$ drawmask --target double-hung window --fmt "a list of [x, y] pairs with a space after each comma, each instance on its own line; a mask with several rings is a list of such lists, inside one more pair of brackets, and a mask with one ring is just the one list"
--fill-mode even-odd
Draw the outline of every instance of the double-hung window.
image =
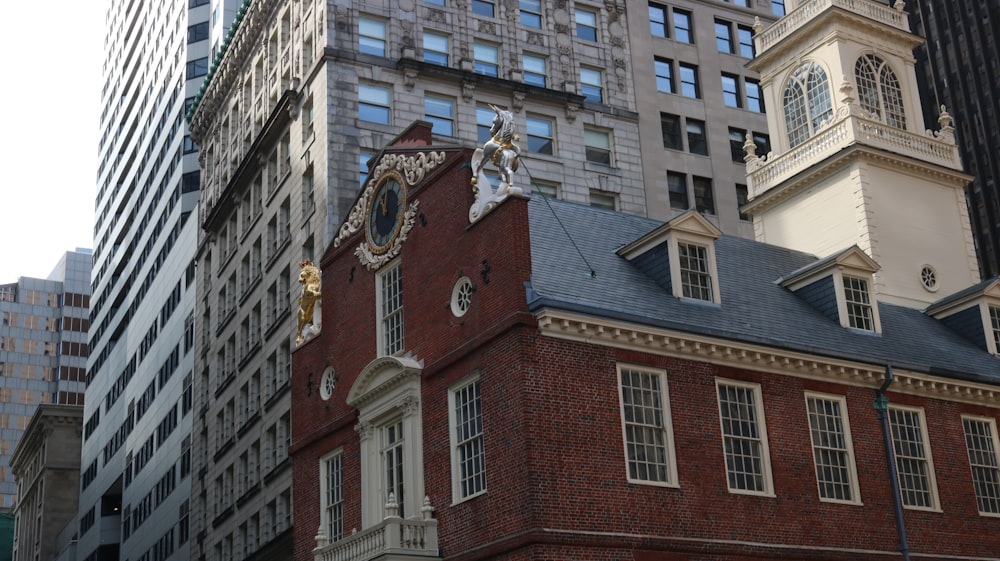
[[474, 64], [474, 70], [476, 73], [494, 77], [498, 77], [499, 73], [499, 52], [497, 46], [477, 42], [473, 44]]
[[694, 43], [691, 23], [692, 15], [690, 12], [674, 8], [673, 14], [674, 39], [679, 42], [688, 43]]
[[451, 432], [453, 494], [453, 502], [458, 502], [486, 492], [485, 456], [483, 434], [483, 413], [481, 399], [479, 377], [464, 381], [460, 386], [449, 391], [449, 412]]
[[671, 93], [675, 93], [673, 76], [672, 61], [658, 57], [654, 57], [654, 69], [656, 80], [657, 90], [661, 92]]
[[806, 401], [814, 463], [820, 500], [827, 501], [860, 504], [860, 498], [858, 492], [858, 482], [847, 414], [846, 401], [845, 397], [811, 393], [806, 393]]
[[769, 495], [773, 495], [769, 458], [769, 452], [762, 403], [760, 384], [740, 382], [732, 380], [717, 380], [717, 385], [728, 486], [730, 492]]
[[963, 416], [962, 420], [967, 446], [969, 460], [972, 471], [972, 482], [980, 514], [989, 515], [1000, 515], [1000, 454], [1000, 442], [997, 437], [996, 420], [988, 417], [984, 418]]
[[683, 96], [693, 98], [700, 98], [700, 89], [698, 79], [698, 70], [697, 66], [684, 63], [679, 63], [680, 92]]
[[678, 255], [679, 259], [682, 289], [682, 295], [687, 298], [708, 301], [712, 301], [712, 280], [709, 265], [708, 247], [690, 243], [678, 243]]
[[662, 370], [619, 365], [618, 370], [623, 439], [628, 481], [673, 486], [678, 485], [666, 375]]
[[423, 58], [424, 62], [444, 66], [449, 66], [449, 36], [425, 31], [423, 37]]
[[708, 156], [708, 148], [705, 124], [704, 121], [688, 118], [686, 120], [686, 128], [689, 151], [694, 154], [704, 155]]
[[844, 275], [843, 284], [847, 313], [848, 323], [850, 327], [867, 331], [875, 331], [868, 280]]
[[753, 29], [749, 27], [741, 25], [737, 25], [737, 36], [739, 49], [738, 54], [743, 57], [748, 58], [753, 58], [755, 55], [753, 40]]
[[676, 150], [683, 150], [683, 146], [681, 134], [680, 121], [680, 117], [677, 115], [661, 112], [661, 131], [664, 148]]
[[529, 115], [527, 118], [527, 127], [528, 151], [534, 153], [553, 155], [554, 124], [551, 119]]
[[344, 491], [343, 468], [343, 454], [341, 450], [320, 458], [320, 469], [321, 477], [320, 482], [321, 506], [321, 526], [324, 530], [328, 539], [331, 543], [340, 540], [344, 535]]
[[472, 0], [471, 6], [473, 13], [481, 16], [494, 17], [495, 13], [495, 0]]
[[358, 109], [360, 120], [384, 124], [390, 124], [391, 89], [387, 87], [366, 83], [359, 83], [358, 87], [359, 97]]
[[744, 80], [746, 96], [746, 108], [751, 111], [761, 113], [765, 112], [763, 99], [760, 86], [759, 81], [747, 78]]
[[545, 58], [535, 55], [523, 54], [523, 79], [524, 83], [544, 88], [546, 85], [546, 79], [547, 75]]
[[454, 104], [453, 100], [440, 96], [429, 94], [425, 94], [424, 99], [425, 119], [433, 125], [432, 132], [439, 135], [454, 136]]
[[650, 23], [650, 30], [652, 35], [656, 37], [663, 37], [665, 38], [669, 36], [666, 23], [667, 21], [667, 9], [665, 6], [653, 3], [649, 3], [648, 12]]
[[587, 67], [581, 67], [580, 71], [581, 93], [587, 100], [600, 103], [604, 101], [603, 96], [603, 74], [601, 70]]
[[379, 431], [381, 442], [380, 454], [383, 479], [383, 494], [388, 505], [390, 495], [394, 499], [398, 509], [397, 513], [399, 517], [405, 518], [407, 514], [404, 485], [405, 459], [403, 421], [401, 419], [381, 427]]
[[685, 174], [676, 172], [668, 171], [667, 178], [669, 197], [671, 208], [677, 210], [687, 210], [690, 206]]
[[922, 409], [897, 406], [890, 406], [888, 410], [889, 422], [894, 449], [900, 493], [905, 507], [928, 510], [935, 510], [939, 509], [936, 484], [924, 416]]
[[593, 42], [597, 42], [597, 14], [593, 11], [577, 8], [575, 11], [576, 33], [577, 37], [584, 40]]
[[739, 90], [739, 76], [723, 73], [721, 79], [724, 102], [726, 106], [736, 108], [742, 108], [742, 102]]
[[403, 350], [403, 326], [402, 273], [401, 263], [397, 260], [389, 264], [378, 275], [378, 305], [380, 325], [379, 336], [379, 354], [383, 356], [396, 354]]
[[585, 157], [587, 161], [610, 166], [612, 165], [610, 133], [605, 130], [592, 129], [585, 126], [584, 131]]
[[359, 53], [386, 57], [386, 22], [368, 17], [360, 17], [358, 21], [358, 31]]
[[542, 5], [540, 0], [519, 0], [519, 4], [520, 20], [521, 24], [527, 27], [538, 28], [542, 28]]
[[732, 30], [730, 22], [716, 19], [714, 23], [716, 42], [718, 51], [724, 53], [734, 53], [733, 44]]

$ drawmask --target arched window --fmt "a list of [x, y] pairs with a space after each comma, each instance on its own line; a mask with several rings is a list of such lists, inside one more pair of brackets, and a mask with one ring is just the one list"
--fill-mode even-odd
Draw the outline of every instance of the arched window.
[[859, 102], [863, 110], [879, 120], [893, 127], [905, 129], [906, 125], [901, 89], [897, 77], [887, 63], [877, 56], [866, 54], [859, 58], [855, 67], [855, 73]]
[[820, 124], [832, 116], [832, 109], [828, 77], [824, 71], [817, 63], [810, 62], [801, 66], [793, 72], [784, 91], [783, 98], [786, 125], [790, 146], [795, 147], [811, 137], [818, 129]]

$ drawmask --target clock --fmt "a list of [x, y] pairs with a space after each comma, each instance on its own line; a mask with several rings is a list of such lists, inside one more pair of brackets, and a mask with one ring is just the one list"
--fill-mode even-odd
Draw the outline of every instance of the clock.
[[371, 192], [371, 197], [368, 204], [366, 236], [369, 248], [373, 255], [383, 255], [391, 248], [399, 235], [404, 222], [404, 216], [406, 209], [406, 190], [401, 176], [393, 171], [380, 178], [378, 182]]

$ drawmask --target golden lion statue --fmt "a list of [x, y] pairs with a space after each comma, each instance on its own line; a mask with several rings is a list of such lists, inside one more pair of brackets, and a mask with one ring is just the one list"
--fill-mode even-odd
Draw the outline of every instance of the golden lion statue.
[[298, 281], [302, 286], [302, 293], [299, 300], [298, 321], [296, 344], [301, 343], [303, 338], [303, 330], [306, 324], [313, 325], [314, 310], [316, 302], [321, 298], [321, 277], [319, 269], [315, 266], [311, 260], [306, 259], [299, 264], [301, 270]]

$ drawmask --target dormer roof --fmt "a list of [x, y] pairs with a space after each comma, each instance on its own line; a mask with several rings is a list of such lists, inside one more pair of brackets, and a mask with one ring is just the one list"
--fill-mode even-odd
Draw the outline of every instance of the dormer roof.
[[620, 248], [617, 253], [623, 257], [630, 260], [665, 242], [670, 234], [675, 232], [680, 233], [689, 238], [703, 239], [705, 243], [719, 238], [723, 233], [719, 229], [700, 213], [695, 210], [689, 210]]
[[[815, 255], [723, 234], [714, 240], [722, 302], [718, 305], [694, 305], [674, 297], [659, 281], [624, 257], [642, 238], [652, 239], [664, 223], [647, 218], [551, 199], [533, 198], [528, 204], [532, 274], [526, 289], [526, 305], [535, 314], [570, 314], [616, 325], [640, 326], [649, 331], [685, 333], [692, 338], [722, 339], [741, 345], [754, 345], [881, 366], [890, 363], [900, 369], [970, 381], [1000, 384], [998, 359], [940, 322], [916, 309], [880, 302], [881, 336], [862, 336], [837, 324], [797, 295], [774, 281], [816, 266], [821, 259]], [[851, 251], [847, 263], [858, 267], [866, 260]]]
[[828, 275], [832, 270], [837, 269], [850, 272], [855, 274], [862, 273], [870, 276], [882, 268], [858, 246], [854, 245], [848, 248], [809, 264], [778, 279], [778, 284], [793, 291], [798, 287], [808, 283], [820, 277]]

